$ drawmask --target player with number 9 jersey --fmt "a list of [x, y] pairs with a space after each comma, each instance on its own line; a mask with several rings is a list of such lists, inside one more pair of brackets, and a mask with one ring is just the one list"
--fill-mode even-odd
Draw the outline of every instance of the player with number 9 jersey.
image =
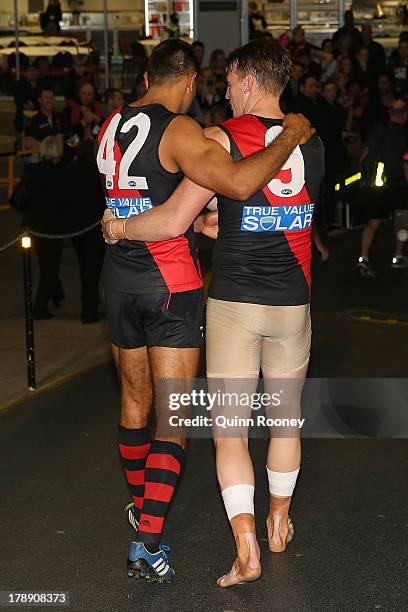
[[[324, 172], [324, 149], [319, 137], [315, 137], [304, 145], [297, 146], [278, 174], [260, 191], [243, 203], [218, 195], [218, 216], [219, 232], [213, 256], [214, 272], [209, 292], [211, 298], [236, 302], [278, 306], [292, 306], [306, 304], [310, 299], [310, 283], [311, 233], [314, 209], [316, 205]], [[232, 119], [219, 126], [228, 137], [231, 156], [237, 161], [267, 146], [282, 131], [281, 120], [248, 115]]]

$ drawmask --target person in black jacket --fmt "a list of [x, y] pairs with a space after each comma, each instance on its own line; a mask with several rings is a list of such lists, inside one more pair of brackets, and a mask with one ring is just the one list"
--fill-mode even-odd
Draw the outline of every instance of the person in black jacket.
[[361, 25], [361, 34], [363, 46], [367, 48], [369, 52], [369, 59], [368, 68], [371, 73], [378, 74], [386, 70], [386, 57], [384, 47], [379, 43], [373, 40], [373, 34], [371, 25], [367, 23]]
[[42, 140], [51, 135], [64, 134], [63, 116], [55, 111], [55, 97], [54, 92], [50, 89], [44, 88], [41, 92], [38, 101], [40, 107], [38, 113], [30, 121], [25, 133], [26, 137], [25, 144], [25, 148], [37, 151]]
[[[327, 220], [333, 217], [335, 194], [334, 187], [342, 171], [346, 168], [347, 160], [344, 138], [346, 134], [346, 111], [336, 102], [337, 92], [337, 85], [331, 81], [326, 81], [322, 86], [322, 94], [317, 104], [319, 123], [317, 132], [323, 143], [325, 150], [325, 176], [321, 192], [321, 197], [318, 206], [317, 222], [320, 227], [322, 235], [325, 236], [327, 225]], [[326, 248], [320, 249], [319, 245], [315, 243], [322, 256], [323, 260], [327, 259], [328, 253]]]
[[[105, 247], [99, 225], [105, 206], [104, 198], [99, 176], [93, 156], [93, 141], [81, 143], [77, 151], [77, 159], [68, 164], [63, 162], [63, 150], [62, 139], [57, 136], [49, 136], [40, 143], [40, 163], [27, 164], [24, 178], [25, 194], [24, 210], [25, 214], [24, 222], [30, 229], [44, 234], [59, 235], [75, 233], [97, 223], [94, 229], [71, 239], [78, 256], [81, 284], [81, 318], [83, 323], [91, 323], [98, 320], [99, 282]], [[34, 303], [34, 319], [49, 319], [53, 316], [48, 307], [51, 301], [57, 307], [65, 296], [59, 277], [63, 242], [59, 239], [52, 239], [33, 236], [33, 245], [39, 260], [40, 272], [40, 279]]]
[[34, 66], [28, 66], [21, 79], [17, 81], [14, 98], [15, 98], [16, 110], [14, 123], [16, 131], [20, 133], [24, 131], [27, 122], [24, 116], [24, 111], [34, 111], [39, 109], [39, 103], [38, 99], [44, 84], [40, 81], [38, 69]]
[[[24, 224], [31, 229], [41, 233], [57, 235], [65, 233], [66, 229], [63, 215], [55, 212], [66, 210], [69, 206], [65, 185], [67, 180], [67, 166], [61, 163], [63, 152], [63, 145], [62, 138], [58, 136], [48, 136], [40, 143], [40, 163], [28, 163], [25, 168], [23, 180], [25, 187], [24, 210]], [[33, 246], [38, 258], [40, 271], [40, 278], [34, 302], [33, 315], [35, 320], [44, 319], [49, 319], [53, 316], [48, 307], [50, 300], [57, 307], [65, 296], [59, 278], [59, 274], [62, 252], [62, 240], [33, 237]]]
[[317, 80], [314, 76], [306, 74], [298, 80], [299, 89], [299, 93], [294, 97], [290, 107], [290, 112], [303, 114], [310, 122], [313, 127], [317, 128], [318, 122], [317, 101], [319, 90], [319, 85]]
[[84, 324], [98, 322], [99, 283], [105, 251], [105, 245], [98, 221], [102, 218], [106, 205], [99, 174], [94, 156], [94, 143], [90, 141], [82, 141], [77, 149], [76, 160], [70, 169], [69, 195], [70, 205], [69, 209], [70, 221], [69, 231], [75, 232], [97, 223], [96, 227], [85, 233], [72, 238], [72, 242], [78, 256], [81, 284], [81, 319]]
[[58, 35], [60, 32], [60, 21], [62, 21], [62, 15], [61, 6], [59, 0], [49, 0], [49, 3], [44, 13], [41, 14], [41, 26], [43, 30], [46, 35]]

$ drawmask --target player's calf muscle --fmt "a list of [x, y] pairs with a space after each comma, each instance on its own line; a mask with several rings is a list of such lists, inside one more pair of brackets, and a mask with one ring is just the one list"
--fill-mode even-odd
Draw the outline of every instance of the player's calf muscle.
[[144, 347], [139, 349], [128, 350], [120, 349], [120, 375], [122, 390], [121, 413], [121, 425], [130, 428], [141, 428], [147, 425], [152, 403], [152, 396], [150, 370], [148, 360], [147, 351]]

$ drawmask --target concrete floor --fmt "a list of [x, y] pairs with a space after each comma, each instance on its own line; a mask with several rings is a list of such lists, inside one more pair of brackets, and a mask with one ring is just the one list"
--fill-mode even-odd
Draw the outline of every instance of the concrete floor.
[[229, 568], [233, 559], [233, 543], [215, 480], [213, 448], [211, 440], [192, 440], [186, 469], [167, 523], [164, 541], [172, 546], [171, 558], [177, 573], [173, 585], [155, 585], [127, 579], [125, 568], [126, 552], [132, 533], [121, 510], [127, 499], [126, 486], [120, 472], [115, 443], [118, 391], [110, 365], [104, 365], [75, 379], [65, 386], [29, 400], [22, 406], [1, 412], [0, 444], [3, 465], [1, 517], [1, 589], [69, 591], [72, 611], [125, 612], [133, 610], [198, 611], [279, 611], [286, 612], [406, 610], [408, 598], [407, 562], [408, 548], [408, 460], [406, 440], [355, 439], [331, 440], [308, 439], [303, 442], [303, 465], [291, 512], [297, 533], [284, 555], [268, 554], [264, 521], [267, 511], [267, 490], [265, 470], [265, 440], [253, 440], [251, 445], [257, 478], [256, 509], [264, 573], [259, 582], [223, 590], [215, 586], [215, 579]]

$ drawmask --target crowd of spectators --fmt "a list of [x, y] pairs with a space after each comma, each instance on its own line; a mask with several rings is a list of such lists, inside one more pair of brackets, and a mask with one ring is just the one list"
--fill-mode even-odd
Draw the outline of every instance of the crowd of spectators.
[[[341, 175], [358, 166], [367, 154], [373, 140], [372, 133], [378, 130], [378, 125], [397, 123], [394, 105], [402, 105], [401, 113], [405, 111], [408, 98], [408, 31], [402, 31], [397, 47], [387, 59], [383, 46], [374, 40], [371, 26], [365, 23], [359, 29], [355, 24], [352, 10], [345, 13], [345, 24], [318, 47], [307, 40], [305, 30], [300, 26], [279, 36], [279, 43], [291, 56], [293, 63], [291, 78], [281, 98], [281, 108], [283, 112], [298, 112], [304, 114], [316, 129], [325, 146], [326, 175], [314, 226], [313, 240], [324, 261], [328, 259], [329, 254], [324, 237], [328, 222], [333, 221], [336, 214], [335, 205], [335, 185]], [[204, 46], [196, 41], [194, 48], [200, 63], [197, 96], [203, 122], [207, 127], [229, 118], [231, 111], [226, 97], [225, 56], [222, 50], [216, 50], [212, 53], [208, 66], [203, 66]], [[249, 5], [249, 38], [272, 37], [267, 29], [266, 22], [253, 1]], [[403, 163], [401, 153], [408, 151], [408, 140], [404, 124], [398, 140], [398, 151], [382, 151], [380, 157], [391, 156], [402, 172]], [[367, 244], [371, 245], [374, 232], [364, 231], [362, 253], [367, 264], [368, 258]], [[402, 257], [402, 246], [397, 243], [396, 252], [398, 260], [394, 267], [408, 266], [408, 261]], [[371, 212], [366, 208], [368, 218], [374, 213], [379, 216], [377, 210]], [[389, 216], [390, 210], [383, 212], [382, 218]], [[371, 220], [367, 226], [378, 227]]]
[[[318, 47], [308, 42], [303, 28], [298, 26], [280, 36], [279, 42], [293, 58], [292, 76], [281, 98], [282, 112], [301, 112], [310, 120], [325, 145], [326, 155], [326, 176], [320, 212], [323, 228], [326, 220], [334, 215], [334, 186], [340, 173], [358, 162], [375, 126], [388, 121], [393, 104], [400, 99], [405, 106], [408, 93], [408, 32], [401, 32], [398, 48], [387, 58], [383, 47], [373, 40], [371, 26], [365, 23], [361, 29], [355, 28], [352, 11], [346, 11], [344, 26]], [[23, 67], [22, 78], [17, 82], [15, 92], [15, 127], [20, 136], [21, 146], [31, 152], [30, 162], [40, 162], [27, 171], [31, 193], [26, 206], [26, 217], [30, 226], [33, 222], [33, 202], [36, 202], [37, 217], [44, 220], [46, 232], [61, 233], [78, 230], [66, 222], [63, 228], [58, 221], [51, 228], [45, 221], [54, 205], [47, 197], [38, 197], [43, 185], [55, 182], [55, 192], [61, 192], [58, 186], [70, 184], [70, 189], [62, 191], [78, 204], [81, 192], [89, 195], [81, 201], [88, 211], [88, 220], [97, 219], [103, 207], [102, 193], [95, 185], [96, 168], [93, 158], [93, 143], [105, 118], [124, 103], [124, 96], [121, 90], [113, 88], [102, 93], [98, 91], [94, 71], [87, 61], [77, 57], [60, 85], [66, 102], [61, 113], [56, 110], [54, 83], [47, 58], [38, 57], [34, 64]], [[227, 98], [226, 55], [222, 49], [214, 49], [205, 65], [206, 50], [202, 41], [195, 41], [192, 46], [199, 65], [197, 84], [197, 97], [189, 113], [204, 127], [218, 124], [232, 116]], [[97, 291], [89, 279], [99, 277], [103, 252], [102, 238], [96, 232], [89, 241], [89, 248], [79, 240], [73, 241], [80, 261], [83, 305], [82, 316], [84, 323], [98, 319]], [[37, 240], [36, 246], [44, 276], [37, 295], [35, 314], [39, 319], [51, 316], [47, 305], [50, 301], [58, 302], [63, 294], [58, 272], [61, 250], [57, 243], [45, 245], [45, 241]], [[271, 36], [255, 3], [250, 3], [250, 32], [252, 37]], [[145, 65], [141, 61], [127, 102], [141, 98], [146, 90], [143, 74]], [[324, 260], [329, 252], [316, 231], [314, 241]], [[51, 259], [54, 263], [52, 270], [45, 262]], [[77, 196], [72, 191], [72, 185], [78, 185]], [[52, 156], [44, 153], [52, 149], [56, 153]], [[83, 210], [78, 218], [86, 218]], [[50, 249], [55, 251], [50, 258]]]
[[[15, 98], [16, 107], [15, 124], [21, 146], [27, 154], [20, 190], [22, 195], [19, 201], [25, 225], [36, 232], [53, 236], [76, 234], [81, 230], [94, 225], [93, 229], [70, 239], [78, 257], [81, 285], [82, 323], [91, 323], [98, 320], [98, 288], [105, 247], [98, 223], [104, 211], [104, 197], [94, 157], [94, 142], [105, 118], [124, 103], [123, 93], [118, 89], [108, 89], [102, 96], [98, 92], [93, 72], [87, 63], [78, 58], [62, 83], [65, 99], [62, 110], [57, 110], [53, 79], [47, 73], [47, 62], [38, 61], [25, 69], [22, 78], [16, 83]], [[47, 320], [53, 316], [52, 307], [58, 307], [65, 296], [59, 273], [64, 242], [60, 239], [52, 239], [39, 237], [33, 234], [33, 245], [39, 261], [40, 277], [34, 304], [34, 318]]]

